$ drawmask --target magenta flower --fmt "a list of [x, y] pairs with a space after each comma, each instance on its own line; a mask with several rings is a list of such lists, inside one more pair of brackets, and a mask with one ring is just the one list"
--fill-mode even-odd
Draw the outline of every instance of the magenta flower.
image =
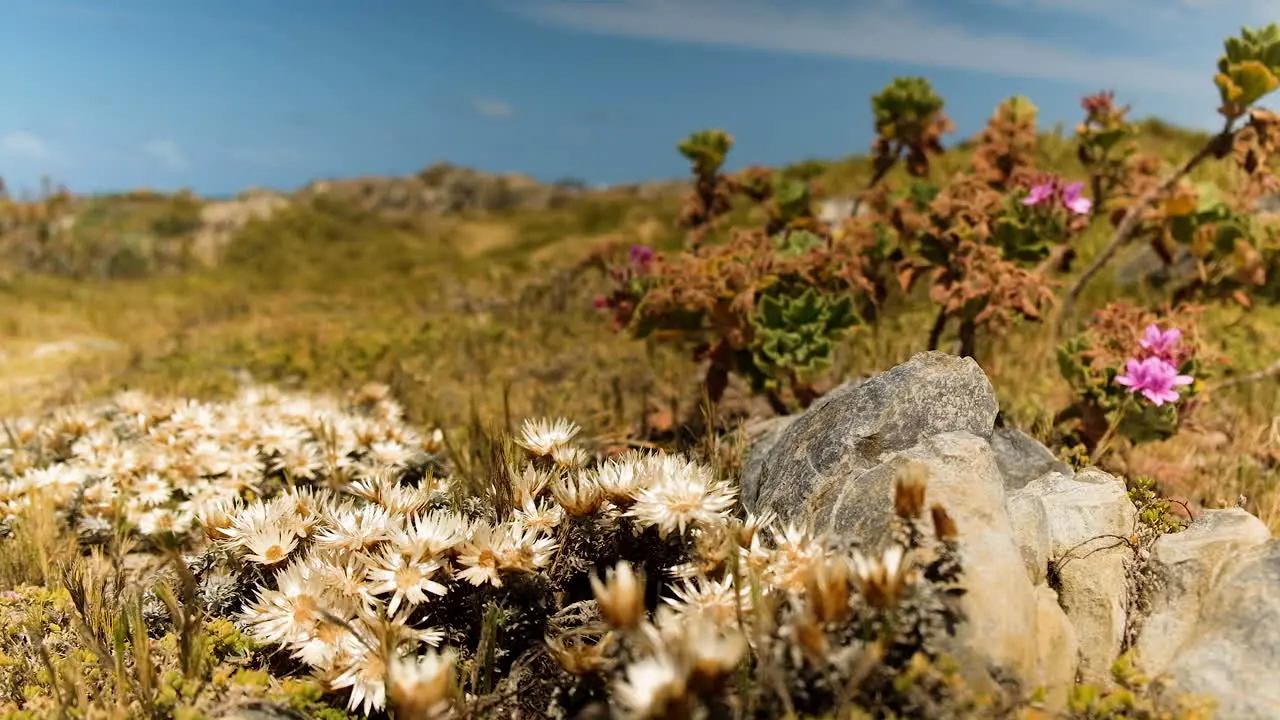
[[1158, 325], [1152, 324], [1145, 328], [1144, 334], [1139, 343], [1142, 348], [1150, 352], [1153, 356], [1172, 361], [1175, 347], [1180, 340], [1182, 335], [1180, 329], [1174, 328], [1162, 331]]
[[1081, 215], [1085, 215], [1089, 213], [1092, 207], [1092, 203], [1090, 199], [1082, 195], [1084, 184], [1083, 182], [1074, 182], [1065, 186], [1062, 191], [1062, 205], [1072, 212]]
[[1042, 183], [1032, 186], [1027, 195], [1021, 200], [1023, 205], [1034, 206], [1058, 200], [1062, 206], [1071, 212], [1081, 215], [1088, 214], [1093, 206], [1091, 200], [1083, 196], [1084, 182], [1075, 182], [1063, 185], [1059, 178], [1053, 178]]
[[1139, 392], [1157, 406], [1178, 401], [1179, 397], [1176, 387], [1189, 385], [1195, 381], [1191, 376], [1178, 374], [1177, 368], [1167, 360], [1153, 356], [1141, 360], [1131, 359], [1127, 361], [1126, 373], [1116, 377], [1116, 383], [1128, 387], [1131, 392]]
[[646, 266], [653, 261], [655, 257], [655, 253], [653, 249], [647, 246], [632, 246], [629, 251], [629, 258], [632, 263], [642, 267]]
[[1025, 205], [1033, 206], [1041, 204], [1051, 199], [1055, 193], [1056, 187], [1056, 183], [1053, 179], [1034, 186], [1030, 190], [1027, 196], [1023, 198], [1021, 202]]

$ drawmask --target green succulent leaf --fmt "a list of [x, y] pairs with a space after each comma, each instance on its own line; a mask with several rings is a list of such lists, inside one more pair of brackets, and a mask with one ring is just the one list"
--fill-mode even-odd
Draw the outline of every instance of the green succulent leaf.
[[752, 325], [756, 339], [752, 354], [752, 365], [765, 375], [776, 379], [784, 377], [805, 378], [829, 366], [833, 358], [837, 341], [847, 329], [858, 324], [859, 320], [851, 297], [847, 295], [834, 296], [819, 293], [812, 287], [795, 294], [778, 293], [762, 297], [752, 318]]
[[773, 238], [774, 245], [783, 257], [794, 257], [804, 255], [814, 250], [824, 247], [827, 243], [822, 237], [805, 230], [786, 230]]
[[678, 145], [679, 152], [691, 162], [696, 172], [701, 175], [713, 175], [720, 170], [734, 141], [728, 133], [718, 129], [695, 131]]

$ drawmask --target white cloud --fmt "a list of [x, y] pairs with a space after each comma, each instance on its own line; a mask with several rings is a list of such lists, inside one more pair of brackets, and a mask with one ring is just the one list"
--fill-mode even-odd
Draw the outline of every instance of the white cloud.
[[[1101, 83], [1117, 89], [1151, 91], [1184, 97], [1208, 86], [1204, 70], [1176, 68], [1136, 56], [1101, 56], [1053, 43], [1054, 29], [1046, 28], [1043, 39], [995, 33], [980, 34], [960, 26], [935, 21], [912, 0], [874, 0], [846, 10], [802, 10], [782, 0], [618, 0], [611, 2], [577, 2], [570, 0], [541, 0], [510, 5], [511, 10], [533, 20], [593, 33], [806, 54], [889, 61], [1010, 76], [1064, 81], [1092, 86]], [[1099, 12], [1107, 5], [1152, 4], [1157, 0], [1077, 0]], [[993, 0], [998, 3], [1063, 5], [1072, 0]]]
[[189, 162], [179, 146], [175, 141], [164, 139], [158, 139], [147, 143], [141, 147], [143, 153], [159, 162], [169, 169], [177, 171], [189, 168]]
[[505, 118], [514, 115], [514, 108], [507, 103], [497, 100], [476, 98], [471, 101], [472, 108], [477, 113], [485, 117], [496, 118]]
[[0, 137], [0, 155], [11, 157], [22, 157], [34, 159], [40, 159], [48, 157], [49, 149], [44, 140], [32, 133], [24, 131], [15, 131]]

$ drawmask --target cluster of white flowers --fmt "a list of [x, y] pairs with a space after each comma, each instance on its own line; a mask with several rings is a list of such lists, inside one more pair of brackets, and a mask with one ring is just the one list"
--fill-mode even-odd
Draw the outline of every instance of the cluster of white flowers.
[[243, 615], [250, 633], [260, 641], [282, 645], [336, 688], [351, 687], [350, 706], [367, 712], [384, 706], [387, 694], [388, 654], [379, 639], [389, 627], [398, 645], [391, 662], [415, 657], [423, 645], [437, 647], [443, 635], [438, 628], [421, 627], [413, 620], [415, 609], [450, 592], [451, 584], [501, 587], [507, 575], [546, 572], [561, 545], [558, 532], [568, 517], [591, 515], [605, 520], [630, 518], [635, 529], [655, 528], [659, 535], [724, 524], [735, 499], [734, 489], [698, 464], [673, 456], [632, 454], [586, 468], [587, 453], [571, 443], [578, 429], [568, 421], [527, 421], [518, 442], [527, 450], [526, 461], [508, 471], [515, 507], [509, 518], [496, 522], [468, 517], [448, 507], [430, 507], [432, 490], [403, 482], [392, 472], [373, 472], [339, 489], [291, 489], [270, 499], [222, 507], [199, 518], [208, 534], [249, 561], [275, 569], [274, 588], [264, 588]]
[[0, 518], [9, 523], [39, 501], [61, 509], [75, 503], [82, 530], [111, 530], [121, 521], [142, 534], [176, 533], [181, 536], [196, 529], [196, 519], [203, 513], [267, 491], [263, 483], [273, 476], [288, 485], [304, 486], [323, 480], [328, 484], [373, 475], [408, 464], [415, 455], [439, 444], [439, 435], [418, 433], [403, 421], [401, 407], [374, 386], [363, 394], [364, 413], [335, 399], [282, 393], [269, 387], [251, 387], [229, 402], [160, 399], [129, 391], [98, 407], [78, 406], [60, 410], [49, 418], [9, 421], [0, 451]]
[[[206, 542], [242, 567], [258, 566], [269, 580], [244, 605], [238, 621], [254, 639], [283, 648], [336, 689], [349, 688], [349, 707], [367, 714], [391, 705], [430, 703], [443, 708], [455, 683], [455, 651], [440, 647], [449, 628], [428, 626], [432, 607], [450, 593], [496, 590], [513, 576], [550, 572], [567, 548], [568, 529], [580, 518], [595, 531], [679, 536], [693, 551], [688, 562], [665, 568], [674, 581], [657, 617], [644, 617], [641, 587], [624, 561], [602, 582], [592, 578], [598, 609], [616, 630], [644, 638], [648, 651], [615, 670], [615, 701], [634, 716], [653, 716], [703, 675], [729, 672], [751, 645], [738, 628], [763, 597], [772, 605], [812, 593], [835, 577], [862, 584], [891, 581], [906, 567], [898, 556], [882, 562], [830, 553], [820, 538], [794, 525], [777, 526], [772, 516], [735, 518], [736, 487], [699, 463], [672, 454], [631, 452], [613, 459], [594, 458], [575, 442], [580, 428], [567, 420], [527, 420], [516, 441], [525, 451], [500, 481], [509, 487], [513, 510], [500, 519], [463, 511], [443, 480], [428, 472], [410, 472], [419, 456], [439, 450], [442, 437], [412, 430], [384, 389], [368, 388], [345, 402], [254, 387], [229, 402], [169, 401], [126, 392], [101, 407], [68, 409], [42, 421], [6, 423], [8, 442], [0, 451], [0, 516], [12, 522], [39, 501], [72, 511], [81, 531], [125, 527], [144, 535], [174, 532], [196, 547]], [[599, 668], [601, 643], [584, 653], [548, 636], [549, 647], [564, 668]]]

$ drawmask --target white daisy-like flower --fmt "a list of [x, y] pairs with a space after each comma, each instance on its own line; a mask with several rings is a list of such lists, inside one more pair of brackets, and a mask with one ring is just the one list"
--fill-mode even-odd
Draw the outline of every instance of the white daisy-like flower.
[[468, 537], [457, 550], [457, 563], [463, 567], [456, 574], [458, 578], [478, 587], [487, 583], [499, 588], [502, 584], [499, 572], [499, 550], [504, 533], [496, 528], [484, 522], [479, 522], [472, 527]]
[[119, 488], [111, 478], [86, 486], [82, 497], [82, 501], [85, 507], [94, 511], [108, 511], [120, 496]]
[[347, 709], [355, 711], [358, 707], [362, 713], [367, 716], [375, 710], [382, 710], [386, 703], [386, 665], [379, 651], [369, 648], [362, 648], [360, 652], [351, 654], [342, 665], [336, 678], [330, 682], [330, 687], [335, 690], [350, 688], [351, 693]]
[[323, 588], [311, 582], [308, 578], [293, 573], [291, 586], [282, 584], [279, 590], [260, 589], [257, 599], [242, 613], [250, 636], [264, 643], [286, 644], [306, 641], [312, 637], [317, 626], [330, 604], [325, 601]]
[[396, 657], [389, 665], [386, 678], [387, 694], [398, 714], [407, 717], [444, 717], [448, 702], [455, 686], [457, 653], [451, 648], [439, 651], [432, 649], [420, 654]]
[[710, 526], [724, 523], [735, 501], [736, 491], [729, 483], [715, 480], [708, 469], [685, 459], [664, 455], [651, 458], [642, 470], [645, 476], [645, 485], [635, 494], [635, 502], [625, 515], [636, 518], [642, 527], [655, 526], [663, 538], [674, 531], [681, 534], [690, 526]]
[[526, 526], [518, 522], [512, 522], [505, 525], [505, 530], [499, 548], [499, 568], [505, 571], [532, 573], [548, 566], [558, 546], [556, 539], [540, 530]]
[[514, 467], [507, 470], [511, 483], [513, 498], [518, 505], [523, 505], [530, 501], [537, 500], [544, 491], [548, 488], [551, 478], [550, 474], [538, 469], [531, 464], [525, 466], [523, 470]]
[[368, 558], [362, 554], [320, 549], [313, 549], [308, 555], [305, 561], [309, 576], [326, 589], [327, 596], [342, 599], [346, 605], [354, 610], [367, 608], [376, 602], [368, 587]]
[[272, 469], [282, 473], [288, 478], [295, 481], [312, 481], [316, 479], [324, 467], [324, 461], [320, 453], [314, 445], [307, 443], [301, 443], [282, 448], [271, 463]]
[[546, 418], [530, 419], [524, 421], [517, 443], [531, 453], [540, 456], [551, 456], [554, 451], [569, 444], [581, 429], [579, 425], [563, 418], [559, 418], [553, 421]]
[[270, 532], [279, 532], [299, 536], [299, 525], [287, 504], [276, 502], [265, 503], [261, 501], [255, 501], [232, 515], [230, 527], [221, 528], [221, 533], [227, 537], [232, 544], [243, 545], [245, 538]]
[[324, 514], [332, 495], [328, 490], [309, 487], [294, 487], [287, 488], [271, 501], [272, 506], [271, 513], [287, 519], [296, 536], [303, 537], [309, 536], [324, 519]]
[[627, 717], [657, 720], [664, 716], [669, 705], [683, 698], [688, 691], [686, 675], [674, 658], [667, 654], [661, 653], [634, 662], [626, 668], [625, 678], [614, 684], [614, 698]]
[[675, 598], [666, 597], [662, 600], [679, 613], [688, 615], [703, 616], [719, 624], [736, 624], [739, 610], [744, 611], [749, 607], [749, 594], [737, 591], [734, 586], [732, 575], [727, 575], [722, 579], [717, 581], [702, 576], [688, 579], [672, 587]]
[[637, 464], [640, 460], [638, 454], [630, 454], [619, 459], [612, 459], [602, 464], [598, 470], [596, 478], [598, 484], [610, 499], [616, 501], [631, 500], [641, 487], [642, 477], [637, 470]]
[[142, 477], [138, 478], [131, 483], [130, 491], [138, 502], [147, 507], [153, 507], [161, 505], [169, 501], [173, 493], [173, 488], [169, 481], [154, 472], [147, 472]]
[[289, 645], [293, 649], [292, 656], [312, 666], [323, 667], [331, 664], [340, 657], [358, 654], [362, 649], [359, 639], [350, 631], [346, 623], [339, 623], [328, 617], [321, 617], [312, 627], [311, 631], [302, 638], [293, 640]]
[[563, 507], [556, 503], [546, 499], [536, 502], [526, 498], [522, 506], [513, 511], [513, 519], [526, 527], [542, 532], [549, 532], [557, 527], [563, 522], [565, 514]]
[[253, 562], [264, 565], [274, 565], [284, 561], [297, 546], [298, 542], [298, 535], [289, 528], [276, 526], [255, 528], [255, 531], [241, 536], [239, 540], [241, 545], [246, 551], [246, 558]]
[[567, 472], [552, 480], [550, 486], [552, 494], [558, 504], [570, 515], [580, 517], [594, 514], [605, 500], [605, 492], [596, 480], [594, 472], [580, 469], [571, 473]]
[[467, 538], [468, 524], [461, 515], [446, 509], [437, 509], [407, 521], [403, 527], [393, 530], [391, 538], [392, 544], [403, 552], [429, 558], [441, 556], [455, 548]]
[[306, 438], [306, 432], [298, 427], [278, 422], [271, 422], [258, 427], [258, 443], [267, 454], [282, 453], [301, 444]]
[[368, 572], [369, 592], [376, 595], [393, 593], [387, 607], [389, 613], [395, 614], [403, 602], [414, 607], [429, 600], [428, 593], [439, 596], [447, 594], [447, 587], [432, 578], [442, 567], [441, 562], [418, 555], [407, 555], [395, 549], [388, 548], [371, 559]]
[[370, 444], [368, 451], [371, 458], [376, 462], [383, 465], [395, 467], [405, 467], [414, 456], [414, 451], [405, 445], [395, 441], [383, 440]]
[[358, 507], [350, 502], [330, 512], [327, 522], [327, 526], [317, 532], [313, 538], [319, 547], [352, 552], [362, 552], [391, 537], [391, 532], [395, 524], [386, 509], [379, 506], [366, 505]]

